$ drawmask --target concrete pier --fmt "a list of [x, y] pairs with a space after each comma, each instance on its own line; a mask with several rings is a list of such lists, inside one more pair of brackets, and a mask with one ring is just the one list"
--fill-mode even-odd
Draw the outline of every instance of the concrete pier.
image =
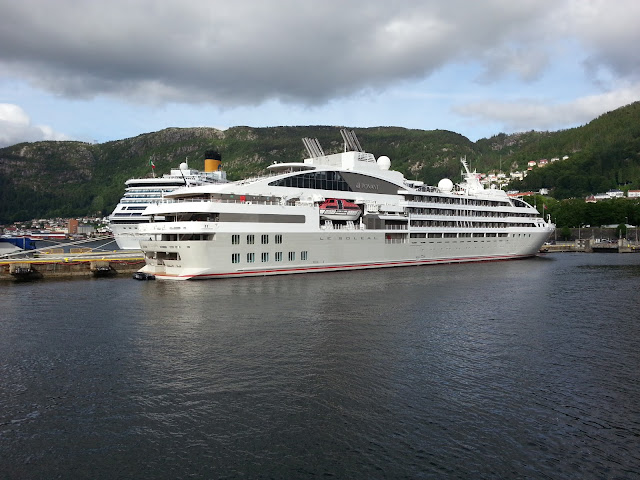
[[109, 254], [92, 254], [88, 253], [70, 254], [63, 257], [35, 258], [17, 258], [0, 260], [0, 281], [26, 281], [70, 277], [95, 277], [114, 276], [124, 274], [132, 274], [144, 266], [144, 259], [141, 252], [116, 252]]
[[614, 242], [595, 242], [591, 239], [581, 239], [581, 240], [558, 242], [548, 245], [543, 245], [539, 251], [546, 253], [559, 252], [574, 252], [597, 253], [632, 253], [636, 252], [640, 253], [640, 243], [624, 239], [620, 239]]

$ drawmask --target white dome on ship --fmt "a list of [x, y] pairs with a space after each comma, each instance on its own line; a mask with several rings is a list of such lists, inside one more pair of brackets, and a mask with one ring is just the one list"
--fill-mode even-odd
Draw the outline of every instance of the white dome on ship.
[[451, 192], [453, 188], [453, 183], [450, 179], [446, 178], [444, 178], [439, 181], [438, 185], [438, 189], [442, 191], [443, 192]]
[[182, 162], [184, 163], [181, 163], [179, 167], [181, 171], [182, 170], [187, 170], [188, 168], [188, 164], [186, 162]]
[[389, 170], [389, 169], [391, 165], [391, 160], [386, 156], [380, 156], [377, 161], [378, 167], [382, 170]]

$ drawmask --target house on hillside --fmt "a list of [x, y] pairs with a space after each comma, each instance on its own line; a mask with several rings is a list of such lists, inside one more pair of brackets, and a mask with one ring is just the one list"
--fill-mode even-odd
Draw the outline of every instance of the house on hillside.
[[620, 190], [614, 189], [607, 191], [606, 195], [607, 194], [610, 198], [620, 198], [624, 196], [624, 192]]

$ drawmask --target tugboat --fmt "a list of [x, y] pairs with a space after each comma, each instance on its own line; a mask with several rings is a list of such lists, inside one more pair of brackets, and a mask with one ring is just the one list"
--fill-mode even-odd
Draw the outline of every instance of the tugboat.
[[356, 204], [343, 199], [328, 198], [319, 206], [321, 219], [335, 220], [354, 221], [360, 217], [361, 213], [360, 207]]

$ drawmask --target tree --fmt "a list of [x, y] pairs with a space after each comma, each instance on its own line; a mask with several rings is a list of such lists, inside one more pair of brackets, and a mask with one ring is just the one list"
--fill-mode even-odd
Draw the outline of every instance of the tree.
[[616, 229], [616, 236], [618, 239], [622, 238], [626, 238], [627, 231], [627, 227], [626, 224], [622, 223], [618, 225], [618, 227]]

